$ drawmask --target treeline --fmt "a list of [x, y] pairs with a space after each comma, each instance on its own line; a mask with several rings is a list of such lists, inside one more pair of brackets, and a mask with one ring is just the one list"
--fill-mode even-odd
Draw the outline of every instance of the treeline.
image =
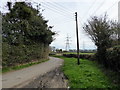
[[46, 59], [48, 58], [49, 48], [49, 44], [53, 41], [53, 37], [51, 36], [55, 35], [55, 32], [52, 32], [51, 29], [52, 27], [47, 25], [47, 23], [48, 21], [44, 19], [41, 13], [36, 9], [32, 7], [31, 3], [21, 2], [15, 2], [13, 6], [11, 2], [9, 2], [7, 3], [9, 10], [9, 12], [1, 15], [3, 16], [2, 23], [2, 40], [3, 38], [2, 49], [3, 53], [2, 54], [2, 66], [5, 67], [12, 66], [24, 63], [33, 61], [35, 60]]
[[85, 24], [83, 28], [93, 41], [97, 47], [97, 52], [95, 56], [97, 61], [101, 64], [105, 66], [107, 68], [109, 68], [116, 71], [120, 71], [120, 25], [119, 23], [108, 19], [106, 15], [103, 17], [96, 17], [96, 16], [91, 18], [88, 22], [89, 23]]

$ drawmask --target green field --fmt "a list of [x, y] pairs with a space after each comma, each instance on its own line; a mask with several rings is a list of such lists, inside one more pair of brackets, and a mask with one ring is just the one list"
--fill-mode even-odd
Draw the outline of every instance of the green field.
[[111, 84], [111, 82], [110, 78], [108, 78], [103, 72], [98, 64], [94, 61], [84, 60], [82, 59], [80, 60], [81, 64], [79, 65], [77, 65], [77, 59], [73, 58], [68, 58], [61, 56], [56, 56], [63, 59], [64, 59], [64, 64], [63, 68], [62, 68], [65, 75], [66, 76], [67, 76], [69, 83], [70, 88], [110, 88], [117, 87], [117, 85], [113, 84], [115, 85]]
[[[77, 54], [77, 52], [65, 52], [67, 53], [62, 53], [65, 54]], [[92, 55], [90, 54], [94, 55], [96, 53], [78, 53], [81, 54], [87, 54]]]

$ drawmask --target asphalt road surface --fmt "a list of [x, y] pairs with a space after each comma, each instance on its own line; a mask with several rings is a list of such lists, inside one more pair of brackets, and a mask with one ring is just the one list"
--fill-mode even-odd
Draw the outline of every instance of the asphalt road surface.
[[27, 85], [31, 82], [36, 80], [36, 78], [38, 78], [40, 76], [47, 74], [49, 72], [53, 71], [57, 68], [61, 67], [62, 63], [63, 65], [63, 60], [58, 58], [50, 57], [50, 60], [39, 64], [35, 65], [19, 70], [6, 73], [2, 75], [2, 88], [21, 88]]

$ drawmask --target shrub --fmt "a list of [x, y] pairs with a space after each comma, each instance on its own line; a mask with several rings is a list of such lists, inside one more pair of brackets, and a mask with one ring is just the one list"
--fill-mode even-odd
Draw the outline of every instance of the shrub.
[[[94, 60], [94, 55], [90, 54], [81, 54], [78, 56], [82, 59]], [[62, 55], [66, 57], [73, 58], [71, 57], [77, 58], [77, 54], [64, 54]]]
[[116, 46], [112, 48], [107, 49], [107, 55], [106, 53], [107, 57], [107, 61], [108, 67], [109, 68], [116, 71], [120, 71], [120, 45], [118, 46]]
[[3, 50], [2, 55], [2, 65], [3, 67], [14, 66], [20, 64], [31, 62], [39, 59], [47, 59], [48, 57], [48, 46], [43, 44], [44, 43], [39, 44], [29, 45], [24, 45], [16, 46], [10, 45], [6, 43], [3, 43], [2, 52]]
[[56, 55], [56, 53], [49, 53], [49, 56]]

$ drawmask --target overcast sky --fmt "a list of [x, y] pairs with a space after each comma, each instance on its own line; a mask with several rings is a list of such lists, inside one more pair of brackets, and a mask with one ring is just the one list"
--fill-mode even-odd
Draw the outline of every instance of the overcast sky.
[[[90, 19], [91, 16], [103, 16], [106, 12], [107, 14], [109, 19], [116, 20], [118, 20], [118, 4], [119, 0], [27, 0], [28, 2], [32, 2], [33, 6], [36, 6], [38, 2], [39, 3], [41, 4], [41, 10], [42, 14], [46, 20], [49, 20], [48, 24], [51, 26], [54, 26], [52, 30], [52, 31], [56, 31], [58, 34], [54, 37], [56, 38], [51, 44], [51, 46], [55, 46], [57, 48], [61, 49], [65, 49], [66, 45], [66, 40], [67, 34], [70, 38], [70, 49], [76, 49], [76, 35], [75, 18], [75, 12], [79, 13], [78, 14], [78, 19], [79, 33], [80, 49], [95, 49], [96, 47], [89, 37], [84, 31], [82, 27], [83, 27], [84, 23], [87, 23], [87, 20]], [[14, 2], [15, 0], [2, 0], [0, 2], [0, 10], [1, 10], [5, 12], [7, 9], [5, 6], [7, 1], [11, 1]], [[24, 0], [17, 0], [15, 1], [26, 1]]]

